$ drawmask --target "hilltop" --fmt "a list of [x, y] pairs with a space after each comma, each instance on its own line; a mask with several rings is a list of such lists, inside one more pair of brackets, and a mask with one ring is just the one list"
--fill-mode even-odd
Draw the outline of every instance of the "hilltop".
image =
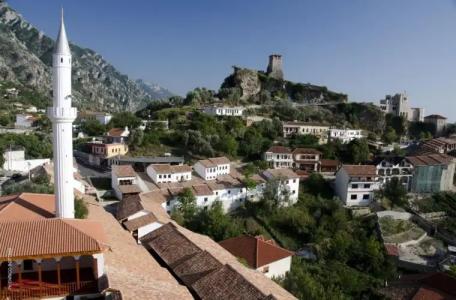
[[[126, 75], [120, 72], [99, 54], [90, 49], [70, 44], [73, 56], [73, 95], [76, 106], [82, 108], [111, 111], [130, 110], [136, 110], [143, 107], [152, 100], [166, 98], [173, 94], [158, 86], [133, 81]], [[0, 80], [19, 83], [27, 87], [36, 89], [43, 94], [51, 96], [51, 62], [54, 40], [40, 31], [24, 19], [20, 14], [10, 7], [4, 0], [0, 0]]]

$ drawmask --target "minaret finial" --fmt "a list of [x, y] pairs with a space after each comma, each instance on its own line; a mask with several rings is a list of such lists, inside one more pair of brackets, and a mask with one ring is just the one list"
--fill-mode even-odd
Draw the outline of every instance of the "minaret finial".
[[64, 14], [63, 7], [61, 7], [61, 20], [60, 27], [54, 51], [55, 54], [71, 55], [69, 44], [67, 39], [65, 27], [64, 22]]

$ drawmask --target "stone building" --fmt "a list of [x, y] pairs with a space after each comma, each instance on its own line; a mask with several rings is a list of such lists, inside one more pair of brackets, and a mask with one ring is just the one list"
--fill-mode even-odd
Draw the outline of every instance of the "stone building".
[[278, 79], [283, 79], [284, 77], [282, 67], [282, 56], [278, 54], [273, 54], [269, 56], [269, 63], [267, 69], [267, 74], [271, 77]]
[[391, 114], [395, 116], [402, 116], [407, 120], [413, 122], [422, 122], [424, 119], [424, 108], [413, 108], [409, 106], [408, 97], [405, 93], [398, 93], [393, 96], [390, 95], [386, 95], [385, 99], [380, 100], [380, 107], [383, 112]]
[[443, 116], [434, 114], [425, 117], [424, 120], [425, 123], [432, 124], [435, 130], [435, 134], [437, 135], [441, 135], [444, 131], [446, 127], [446, 124], [447, 118]]

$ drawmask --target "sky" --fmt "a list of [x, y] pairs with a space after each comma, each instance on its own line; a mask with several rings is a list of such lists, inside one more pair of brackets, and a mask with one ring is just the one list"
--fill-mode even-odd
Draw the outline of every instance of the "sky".
[[9, 4], [40, 30], [53, 37], [57, 35], [60, 6], [64, 8], [67, 33], [71, 42], [95, 50], [122, 72], [133, 78], [157, 83], [182, 96], [195, 87], [219, 88], [224, 79], [232, 70], [233, 65], [257, 69], [266, 69], [269, 53], [282, 53], [285, 78], [293, 81], [323, 85], [332, 90], [348, 94], [350, 101], [377, 102], [387, 94], [406, 91], [412, 106], [425, 107], [425, 114], [439, 113], [446, 116], [452, 121], [456, 121], [456, 0], [266, 0], [132, 0], [128, 1], [110, 0], [42, 0], [38, 1], [8, 0]]

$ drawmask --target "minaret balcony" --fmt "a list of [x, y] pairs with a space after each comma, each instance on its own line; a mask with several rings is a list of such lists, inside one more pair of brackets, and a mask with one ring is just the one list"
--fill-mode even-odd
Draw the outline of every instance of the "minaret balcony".
[[51, 120], [61, 121], [63, 122], [68, 121], [66, 122], [71, 122], [75, 120], [77, 116], [77, 109], [74, 107], [49, 107], [47, 112], [48, 116]]

